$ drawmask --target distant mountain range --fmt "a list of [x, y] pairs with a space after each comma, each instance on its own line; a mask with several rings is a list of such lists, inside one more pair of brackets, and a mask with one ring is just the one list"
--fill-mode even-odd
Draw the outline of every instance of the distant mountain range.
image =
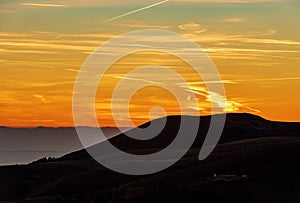
[[[260, 117], [249, 114], [227, 114], [226, 124], [219, 144], [210, 156], [204, 161], [198, 161], [198, 155], [207, 131], [211, 117], [207, 116], [201, 117], [200, 128], [196, 139], [192, 147], [186, 155], [173, 166], [161, 172], [145, 176], [132, 176], [120, 174], [109, 170], [100, 165], [84, 150], [78, 150], [54, 160], [46, 160], [26, 165], [10, 166], [0, 166], [0, 201], [37, 202], [184, 202], [294, 202], [300, 202], [300, 123], [276, 122], [266, 120]], [[136, 140], [120, 134], [108, 140], [117, 147], [132, 154], [146, 154], [161, 150], [173, 140], [177, 133], [180, 122], [181, 116], [169, 116], [164, 130], [156, 137], [147, 141]], [[99, 143], [92, 147], [100, 147], [104, 143]], [[139, 127], [144, 128], [151, 124], [147, 123]]]
[[[38, 159], [42, 157], [58, 157], [63, 155], [83, 148], [77, 136], [75, 128], [50, 128], [46, 127], [30, 128], [16, 128], [0, 127], [0, 165], [17, 164], [22, 164], [29, 163]], [[109, 138], [120, 133], [120, 132], [117, 128], [107, 127], [102, 129], [105, 135]], [[96, 135], [90, 138], [95, 141], [95, 144], [99, 139]], [[80, 127], [88, 130], [93, 128], [85, 127]], [[122, 130], [126, 130], [126, 128], [122, 128]]]

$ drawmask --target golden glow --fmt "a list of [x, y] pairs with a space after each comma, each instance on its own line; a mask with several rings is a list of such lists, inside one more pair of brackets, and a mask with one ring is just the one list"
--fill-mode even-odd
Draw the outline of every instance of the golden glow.
[[[155, 65], [168, 67], [182, 75], [188, 82], [189, 86], [180, 85], [187, 91], [196, 95], [198, 106], [190, 106], [191, 114], [199, 111], [204, 115], [211, 113], [211, 100], [227, 110], [225, 112], [247, 112], [259, 115], [271, 120], [299, 121], [300, 109], [300, 96], [299, 92], [300, 80], [300, 30], [297, 24], [299, 6], [297, 2], [286, 3], [269, 0], [247, 1], [255, 4], [239, 4], [244, 1], [215, 1], [210, 5], [207, 0], [192, 0], [188, 2], [172, 1], [144, 11], [123, 17], [109, 23], [102, 23], [107, 20], [154, 3], [149, 1], [143, 3], [136, 1], [143, 5], [133, 6], [120, 1], [106, 1], [54, 1], [50, 3], [27, 2], [20, 4], [13, 1], [4, 0], [3, 6], [0, 10], [1, 25], [0, 34], [0, 105], [0, 126], [26, 127], [47, 126], [73, 126], [72, 111], [72, 94], [74, 82], [81, 66], [89, 55], [100, 45], [111, 38], [125, 32], [143, 28], [165, 29], [179, 33], [196, 42], [205, 50], [215, 63], [222, 77], [227, 95], [227, 103], [221, 102], [224, 98], [212, 92], [208, 92], [203, 81], [197, 77], [190, 67], [175, 56], [157, 52], [141, 52], [129, 55], [116, 62], [100, 83], [106, 88], [103, 93], [98, 92], [96, 100], [96, 112], [102, 126], [114, 126], [111, 114], [111, 94], [116, 84], [123, 79], [128, 71], [142, 66]], [[179, 114], [178, 104], [171, 94], [152, 83], [149, 87], [142, 89], [130, 99], [130, 115], [136, 125], [149, 120], [149, 111], [153, 105], [164, 107], [167, 115]], [[122, 125], [128, 125], [127, 118], [123, 118]], [[209, 9], [218, 11], [208, 16]], [[124, 115], [120, 104], [120, 120]], [[138, 81], [138, 77], [126, 79]], [[195, 98], [187, 97], [187, 101]], [[97, 5], [97, 9], [90, 6]], [[182, 4], [187, 6], [181, 9]], [[207, 81], [213, 83], [218, 81]]]
[[[138, 84], [139, 80], [138, 77], [134, 78], [126, 77], [127, 73], [135, 69], [149, 65], [166, 67], [180, 74], [187, 82], [202, 81], [201, 79], [190, 66], [180, 59], [175, 56], [160, 52], [154, 52], [147, 51], [143, 52], [138, 52], [126, 56], [115, 63], [106, 73], [106, 77], [103, 78], [98, 86], [103, 88], [98, 89], [96, 100], [97, 117], [101, 120], [105, 120], [109, 123], [99, 123], [102, 125], [106, 125], [110, 126], [114, 125], [111, 109], [112, 96], [118, 83], [123, 79], [128, 80], [135, 80]], [[134, 124], [141, 124], [147, 122], [149, 119], [149, 108], [156, 106], [160, 106], [164, 108], [166, 115], [180, 115], [181, 110], [179, 108], [177, 100], [172, 94], [172, 93], [164, 89], [154, 82], [151, 81], [151, 76], [154, 77], [161, 78], [162, 83], [166, 78], [158, 71], [157, 75], [151, 75], [146, 82], [152, 85], [141, 89], [133, 95], [129, 108]], [[120, 110], [117, 116], [124, 120], [122, 125], [128, 126], [126, 121], [128, 118], [124, 119], [127, 106], [124, 105], [122, 101], [118, 101], [123, 106], [119, 106]], [[198, 95], [199, 102], [199, 106], [206, 105], [205, 111], [209, 111], [210, 105], [207, 104], [201, 95]], [[194, 109], [191, 108], [190, 114], [196, 114]], [[126, 87], [123, 88], [124, 92], [126, 93]], [[172, 81], [172, 78], [168, 78]], [[176, 84], [179, 86], [182, 84]], [[205, 87], [203, 88], [207, 91]], [[199, 109], [197, 109], [198, 114]]]

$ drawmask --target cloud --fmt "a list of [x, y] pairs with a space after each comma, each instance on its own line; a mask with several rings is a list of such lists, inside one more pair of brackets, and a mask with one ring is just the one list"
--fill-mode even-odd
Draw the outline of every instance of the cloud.
[[208, 48], [204, 50], [208, 52], [221, 52], [225, 53], [240, 52], [258, 53], [296, 53], [300, 52], [300, 51], [292, 50], [285, 50], [267, 49], [256, 49], [238, 48]]
[[59, 4], [53, 4], [39, 3], [20, 3], [20, 5], [25, 6], [40, 7], [65, 7], [65, 5]]
[[244, 35], [237, 35], [217, 34], [210, 34], [198, 36], [196, 34], [198, 33], [186, 33], [185, 36], [193, 38], [195, 41], [208, 42], [215, 42], [213, 43], [222, 42], [240, 42], [245, 43], [264, 44], [284, 45], [300, 45], [300, 41], [291, 40], [283, 39], [260, 38], [253, 38], [250, 36]]
[[[211, 91], [208, 91], [206, 88], [197, 86], [182, 86], [185, 90], [185, 91], [193, 93], [197, 95], [203, 96], [205, 98], [206, 102], [209, 102], [213, 108], [214, 107], [217, 111], [221, 111], [218, 113], [227, 112], [238, 112], [244, 110], [245, 110], [258, 113], [262, 111], [242, 104], [236, 101], [229, 100], [229, 99], [224, 96], [219, 94], [219, 93]], [[207, 108], [202, 108], [198, 110], [206, 111], [210, 107], [208, 106], [205, 107]], [[218, 106], [214, 106], [215, 103]], [[202, 106], [204, 106], [203, 103]]]
[[57, 52], [49, 51], [33, 50], [23, 50], [19, 49], [17, 50], [1, 49], [0, 47], [0, 53], [16, 53], [31, 54], [57, 54]]
[[9, 9], [4, 9], [0, 8], [0, 14], [11, 13], [15, 12], [14, 11]]
[[279, 77], [277, 78], [262, 78], [254, 79], [238, 80], [233, 80], [237, 82], [237, 83], [240, 82], [274, 82], [279, 81], [277, 82], [283, 81], [298, 80], [300, 81], [300, 77]]
[[47, 101], [43, 95], [35, 94], [32, 96], [38, 99], [44, 103], [47, 103]]
[[251, 38], [253, 39], [249, 38], [241, 38], [237, 39], [237, 40], [248, 43], [256, 43], [271, 44], [288, 45], [300, 45], [300, 41], [287, 40], [281, 39], [257, 39]]
[[[294, 55], [300, 52], [297, 48], [300, 44], [300, 41], [285, 39], [277, 39], [274, 35], [277, 31], [270, 28], [266, 28], [257, 32], [251, 32], [243, 34], [232, 34], [218, 33], [207, 29], [206, 27], [193, 22], [177, 26], [181, 30], [183, 35], [187, 37], [201, 45], [206, 52], [213, 58], [226, 59], [245, 59], [258, 60], [264, 58], [293, 59]], [[235, 22], [240, 22], [247, 19], [242, 19], [238, 18], [236, 19], [226, 19], [226, 21]], [[265, 48], [270, 44], [273, 45]], [[254, 47], [256, 48], [249, 48]]]
[[98, 7], [113, 6], [132, 5], [150, 4], [154, 2], [153, 0], [145, 0], [143, 1], [137, 0], [98, 0], [55, 0], [51, 1], [51, 2], [64, 5], [64, 6], [69, 7]]
[[[144, 4], [145, 5], [149, 4], [153, 4], [157, 1], [153, 0], [142, 0], [144, 1], [136, 0], [85, 0], [71, 0], [73, 1], [67, 0], [55, 0], [57, 1], [52, 1], [53, 3], [62, 4], [68, 7], [92, 7], [96, 6], [100, 7], [107, 6], [112, 6], [133, 5], [140, 5]], [[266, 3], [271, 2], [286, 1], [284, 0], [170, 0], [171, 2], [176, 3]]]
[[240, 17], [238, 18], [226, 18], [222, 20], [223, 22], [230, 23], [243, 23], [248, 22], [248, 20], [244, 18]]
[[204, 32], [207, 31], [207, 27], [204, 26], [193, 22], [189, 22], [191, 23], [188, 23], [177, 26], [179, 30], [183, 31], [192, 32], [196, 34], [199, 34]]
[[[217, 33], [211, 32], [213, 31], [203, 33], [203, 30], [202, 32], [200, 25], [199, 27], [200, 31], [196, 29], [197, 26], [193, 23], [189, 23], [189, 27], [188, 25], [182, 25], [181, 28], [182, 34], [187, 37], [190, 38], [196, 42], [203, 44], [203, 43], [207, 43], [222, 44], [227, 45], [231, 43], [235, 43], [252, 44], [266, 45], [267, 44], [275, 45], [298, 46], [300, 45], [300, 41], [293, 40], [287, 39], [280, 39], [272, 38], [272, 37], [276, 32], [276, 30], [272, 29], [267, 29], [263, 31], [251, 33], [239, 34], [231, 34]], [[274, 52], [276, 52], [276, 49], [274, 48]], [[199, 33], [202, 33], [200, 36]], [[256, 51], [260, 50], [256, 49]], [[240, 49], [243, 50], [245, 49]]]
[[[54, 91], [58, 91], [60, 88], [74, 85], [74, 81], [56, 82], [45, 82], [41, 81], [37, 82], [25, 82], [17, 81], [12, 79], [10, 80], [2, 80], [6, 85], [7, 87], [17, 89], [24, 91], [25, 89], [27, 90], [41, 88], [47, 88], [52, 89], [56, 88], [58, 89]], [[35, 96], [38, 95], [39, 94], [34, 94], [36, 95], [33, 97], [40, 98], [40, 96]], [[55, 88], [50, 88], [53, 87]]]
[[203, 81], [189, 82], [190, 85], [198, 85], [213, 84], [217, 84], [221, 83], [226, 84], [236, 84], [237, 82], [230, 80], [224, 80], [220, 81], [205, 81], [205, 82]]
[[[149, 5], [158, 2], [154, 0], [142, 0], [144, 1], [136, 0], [54, 0], [48, 1], [30, 0], [30, 2], [25, 2], [21, 3], [21, 4], [15, 1], [3, 0], [5, 1], [1, 5], [3, 11], [8, 10], [10, 13], [10, 9], [3, 9], [7, 7], [7, 6], [11, 8], [15, 7], [17, 5], [25, 6], [30, 7], [44, 7], [53, 8], [74, 7], [99, 7], [126, 6]], [[240, 4], [245, 3], [267, 3], [285, 1], [290, 1], [288, 0], [169, 0], [170, 2], [175, 3], [182, 4], [182, 3], [186, 4], [193, 3], [213, 3], [211, 4], [220, 3], [225, 3], [223, 4], [232, 3]], [[0, 14], [2, 13], [4, 12], [0, 12]]]
[[30, 33], [19, 33], [5, 32], [0, 32], [0, 36], [3, 37], [30, 37], [35, 36], [34, 34]]
[[169, 29], [172, 27], [168, 25], [161, 25], [147, 24], [141, 21], [133, 20], [129, 20], [127, 21], [125, 22], [127, 23], [121, 22], [123, 23], [112, 23], [111, 26], [118, 27], [133, 28], [137, 29], [137, 28], [141, 29], [145, 28], [143, 29]]
[[145, 79], [135, 78], [124, 76], [109, 76], [111, 77], [119, 79], [122, 79], [136, 81], [140, 81], [149, 83], [158, 85], [162, 84], [162, 83], [149, 80]]
[[[31, 42], [14, 41], [10, 41], [6, 40], [7, 41], [0, 41], [0, 45], [5, 46], [17, 47], [21, 47], [26, 48], [24, 47], [37, 48], [44, 48], [48, 50], [51, 49], [57, 50], [59, 49], [64, 50], [85, 51], [89, 51], [93, 50], [96, 46], [83, 46], [76, 44], [78, 45], [67, 45], [67, 44], [62, 42], [58, 44], [50, 41], [48, 42], [41, 42], [38, 40], [31, 40]], [[79, 42], [77, 41], [76, 41], [77, 43]]]
[[[210, 56], [214, 58], [227, 59], [251, 59], [256, 60], [264, 58], [265, 59], [269, 58], [274, 59], [280, 59], [289, 58], [291, 59], [293, 55], [290, 54], [295, 54], [300, 53], [300, 50], [294, 50], [274, 49], [257, 49], [237, 48], [232, 48], [228, 47], [224, 48], [215, 48], [211, 47], [213, 48], [204, 48], [204, 49]], [[268, 64], [265, 60], [263, 64], [264, 65], [268, 65]], [[273, 65], [275, 64], [270, 63]]]
[[191, 3], [191, 2], [198, 3], [262, 3], [273, 2], [286, 1], [284, 0], [172, 0], [176, 2], [180, 2]]

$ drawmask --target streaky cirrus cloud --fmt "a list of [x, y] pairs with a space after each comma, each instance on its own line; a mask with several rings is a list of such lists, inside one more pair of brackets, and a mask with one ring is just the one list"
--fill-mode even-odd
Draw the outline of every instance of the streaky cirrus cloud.
[[244, 23], [249, 21], [245, 18], [243, 17], [236, 17], [234, 18], [226, 18], [222, 20], [222, 22], [231, 23]]
[[259, 3], [272, 2], [285, 1], [287, 0], [174, 0], [172, 1], [179, 2], [191, 2], [208, 3]]
[[32, 96], [38, 99], [44, 103], [47, 103], [47, 101], [44, 96], [44, 95], [35, 94]]
[[[227, 112], [237, 112], [244, 109], [249, 111], [251, 112], [260, 113], [261, 111], [257, 109], [253, 108], [241, 103], [236, 101], [230, 100], [224, 96], [219, 94], [219, 93], [211, 91], [208, 91], [205, 87], [193, 86], [188, 87], [184, 86], [181, 86], [188, 92], [195, 93], [193, 94], [199, 95], [205, 97], [205, 100], [210, 103], [211, 103], [212, 106], [214, 106], [213, 103], [215, 104], [220, 108], [220, 112], [218, 113]], [[204, 106], [202, 103], [202, 107]]]
[[[93, 7], [112, 6], [133, 5], [142, 5], [153, 4], [157, 3], [157, 1], [151, 0], [146, 0], [142, 1], [138, 0], [113, 0], [115, 1], [107, 0], [71, 0], [73, 1], [67, 0], [54, 0], [50, 2], [52, 3], [44, 3], [41, 1], [34, 1], [34, 0], [30, 2], [21, 3], [21, 5], [26, 6], [53, 7]], [[288, 0], [168, 0], [174, 3], [266, 3], [271, 2], [290, 1]]]
[[192, 22], [184, 24], [182, 24], [177, 26], [179, 30], [183, 31], [187, 31], [192, 32], [196, 34], [199, 34], [204, 32], [208, 30], [206, 26], [202, 25]]
[[41, 7], [65, 7], [65, 5], [61, 4], [55, 4], [41, 3], [20, 3], [20, 5], [25, 6]]

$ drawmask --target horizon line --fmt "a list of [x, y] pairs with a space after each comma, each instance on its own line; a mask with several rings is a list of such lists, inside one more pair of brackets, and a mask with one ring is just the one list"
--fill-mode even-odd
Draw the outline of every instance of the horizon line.
[[[142, 125], [157, 119], [164, 118], [164, 117], [159, 117], [161, 118], [156, 118], [154, 119], [141, 124], [138, 126], [120, 126], [122, 127], [114, 126], [105, 126], [101, 127], [89, 126], [12, 126], [0, 125], [0, 128], [17, 129], [37, 129], [41, 128], [58, 129], [76, 128], [80, 128], [84, 127], [89, 128], [118, 128], [116, 129], [125, 128], [132, 129], [140, 126], [141, 125]], [[294, 123], [300, 123], [300, 121], [290, 121], [276, 120], [268, 119], [262, 116], [251, 113], [245, 112], [238, 112], [234, 113], [230, 112], [232, 113], [221, 113], [205, 115], [199, 115], [199, 117], [206, 117], [220, 115], [227, 114], [225, 115], [232, 114], [249, 114], [247, 115], [257, 116], [266, 120], [274, 122]], [[170, 116], [165, 116], [165, 117], [184, 116], [196, 116], [194, 115], [168, 115]]]

